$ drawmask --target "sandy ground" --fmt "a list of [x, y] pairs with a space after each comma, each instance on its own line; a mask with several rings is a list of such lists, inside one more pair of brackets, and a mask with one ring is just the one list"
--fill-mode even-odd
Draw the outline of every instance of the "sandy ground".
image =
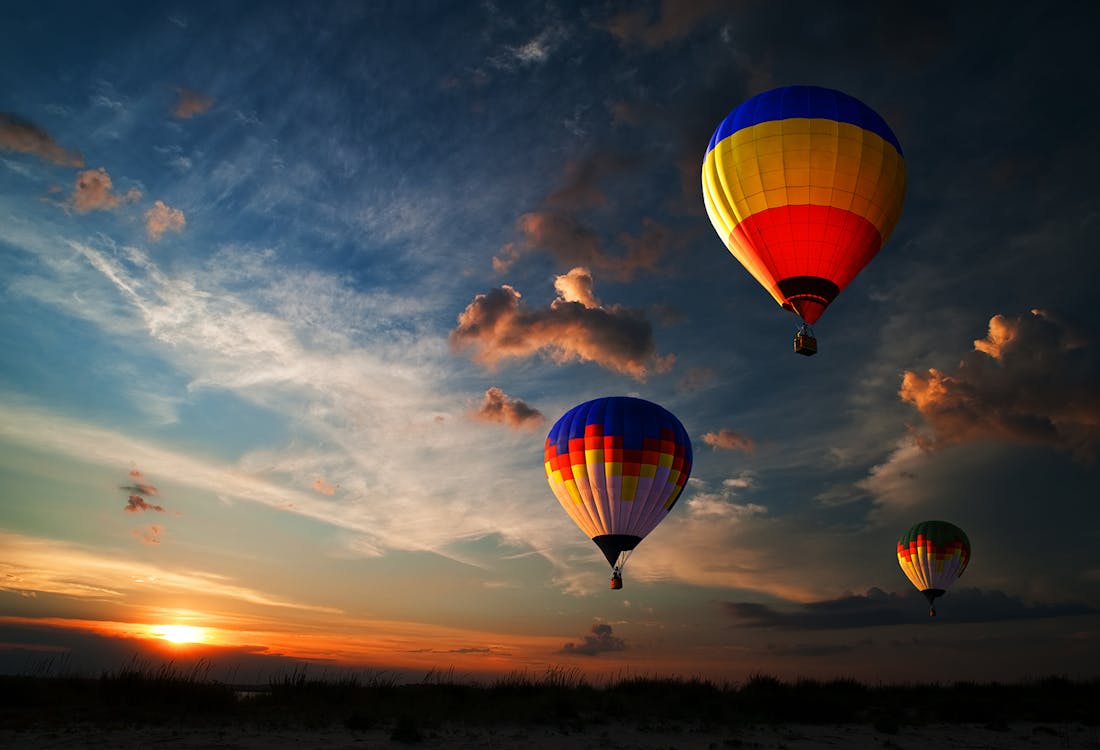
[[155, 727], [105, 728], [78, 725], [57, 729], [0, 730], [0, 747], [12, 750], [31, 750], [105, 748], [124, 750], [406, 750], [413, 748], [553, 750], [724, 750], [743, 748], [806, 750], [822, 748], [861, 748], [923, 750], [930, 748], [1010, 750], [1046, 748], [1085, 748], [1100, 750], [1100, 726], [1019, 723], [998, 730], [978, 725], [931, 725], [919, 728], [901, 727], [897, 733], [881, 733], [871, 727], [854, 725], [826, 726], [796, 725], [730, 729], [665, 726], [650, 730], [628, 725], [604, 724], [573, 732], [565, 728], [508, 726], [486, 727], [455, 726], [424, 730], [422, 739], [414, 743], [391, 740], [392, 728], [354, 731], [340, 727], [311, 730], [238, 727], [182, 728]]

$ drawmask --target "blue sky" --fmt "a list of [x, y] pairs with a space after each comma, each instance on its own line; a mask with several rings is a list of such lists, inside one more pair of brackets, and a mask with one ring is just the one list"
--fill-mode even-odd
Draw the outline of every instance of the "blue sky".
[[[50, 2], [0, 11], [0, 363], [0, 667], [17, 671], [59, 648], [90, 669], [155, 642], [155, 627], [179, 622], [207, 628], [204, 646], [221, 661], [279, 665], [284, 659], [489, 672], [567, 664], [592, 673], [851, 675], [864, 679], [934, 678], [946, 658], [959, 678], [1013, 678], [1050, 672], [1095, 676], [1100, 663], [1100, 547], [1097, 530], [1098, 358], [1091, 338], [1097, 210], [1095, 11], [974, 4], [895, 7], [845, 3], [450, 4], [113, 4], [109, 9]], [[698, 172], [712, 129], [739, 102], [773, 86], [802, 83], [838, 88], [862, 99], [889, 121], [904, 148], [909, 189], [896, 233], [816, 326], [822, 352], [808, 360], [790, 352], [795, 325], [728, 253], [704, 214]], [[685, 497], [631, 559], [624, 591], [608, 592], [603, 557], [562, 512], [544, 480], [541, 444], [554, 419], [581, 400], [612, 394], [644, 396], [676, 412], [694, 441], [696, 462]], [[893, 555], [897, 535], [924, 518], [946, 518], [968, 530], [975, 556], [932, 628]]]

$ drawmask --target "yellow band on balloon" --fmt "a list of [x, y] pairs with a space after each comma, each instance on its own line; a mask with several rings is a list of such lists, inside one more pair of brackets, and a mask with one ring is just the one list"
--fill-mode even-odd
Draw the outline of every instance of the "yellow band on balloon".
[[782, 205], [822, 205], [849, 211], [867, 220], [876, 227], [883, 238], [888, 237], [899, 219], [905, 188], [905, 161], [894, 146], [875, 133], [852, 124], [823, 118], [789, 118], [764, 122], [736, 131], [718, 143], [706, 155], [702, 173], [704, 201], [712, 223], [727, 243], [733, 227], [754, 213]]

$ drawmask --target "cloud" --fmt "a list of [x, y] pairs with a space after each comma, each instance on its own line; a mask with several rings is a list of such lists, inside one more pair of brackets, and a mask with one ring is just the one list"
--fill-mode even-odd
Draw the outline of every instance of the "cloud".
[[606, 207], [610, 202], [600, 184], [605, 178], [625, 172], [639, 163], [637, 158], [613, 153], [599, 152], [585, 159], [569, 161], [565, 166], [564, 185], [546, 197], [545, 206], [560, 210], [576, 210]]
[[600, 308], [601, 304], [594, 292], [594, 279], [589, 269], [582, 267], [575, 267], [565, 274], [555, 277], [554, 286], [560, 298], [566, 302], [576, 302], [589, 309]]
[[[126, 485], [120, 486], [120, 489], [132, 493], [148, 496], [155, 496], [159, 494], [159, 491], [157, 487], [146, 483], [136, 483], [131, 485]], [[140, 477], [140, 472], [138, 474]]]
[[596, 656], [601, 653], [626, 650], [627, 646], [624, 639], [613, 635], [611, 625], [604, 623], [594, 623], [591, 627], [589, 635], [583, 636], [583, 641], [579, 643], [568, 642], [564, 644], [561, 650], [555, 653], [573, 655]]
[[152, 525], [134, 530], [134, 536], [138, 538], [143, 544], [152, 545], [160, 544], [160, 536], [165, 527], [158, 525]]
[[643, 219], [643, 231], [637, 235], [621, 233], [617, 241], [626, 249], [623, 255], [610, 255], [605, 250], [600, 236], [571, 213], [549, 210], [528, 213], [521, 216], [516, 225], [523, 238], [521, 244], [511, 243], [505, 244], [493, 259], [493, 267], [498, 273], [509, 270], [524, 253], [536, 248], [545, 249], [559, 261], [569, 266], [584, 265], [620, 280], [629, 280], [639, 271], [654, 271], [669, 242], [668, 232], [659, 223], [651, 219]]
[[141, 192], [133, 188], [124, 195], [119, 195], [112, 192], [113, 184], [110, 177], [104, 168], [91, 169], [80, 172], [77, 176], [74, 192], [70, 199], [70, 204], [77, 212], [84, 213], [94, 210], [108, 210], [113, 209], [124, 203], [136, 200], [141, 197]]
[[614, 255], [606, 249], [604, 239], [578, 216], [579, 212], [591, 209], [607, 209], [611, 203], [602, 185], [606, 179], [631, 171], [641, 163], [639, 159], [618, 154], [598, 152], [586, 158], [570, 162], [565, 166], [563, 185], [549, 194], [538, 210], [520, 215], [515, 224], [521, 240], [503, 245], [493, 260], [493, 269], [500, 274], [508, 270], [525, 254], [536, 249], [544, 250], [565, 266], [585, 266], [620, 280], [629, 280], [639, 271], [654, 271], [670, 242], [670, 235], [662, 225], [650, 218], [643, 219], [641, 231], [636, 234], [622, 232], [614, 239], [622, 250]]
[[339, 487], [339, 485], [335, 485], [328, 482], [322, 478], [315, 478], [311, 486], [315, 491], [328, 496], [333, 496]]
[[1033, 310], [1030, 315], [1008, 318], [998, 314], [990, 320], [987, 336], [974, 342], [974, 351], [967, 353], [952, 373], [931, 368], [924, 374], [906, 370], [899, 393], [902, 400], [914, 404], [931, 430], [931, 435], [917, 435], [922, 448], [928, 449], [977, 440], [992, 439], [1049, 445], [1072, 452], [1079, 460], [1093, 460], [1100, 443], [1100, 393], [1095, 384], [1100, 381], [1100, 358], [1077, 329], [1045, 311]]
[[[425, 550], [467, 561], [475, 555], [464, 542], [495, 533], [511, 551], [530, 549], [532, 539], [539, 539], [539, 553], [560, 569], [567, 564], [553, 553], [559, 543], [569, 544], [576, 530], [562, 524], [547, 531], [547, 520], [557, 517], [550, 506], [532, 512], [530, 496], [538, 492], [520, 470], [527, 460], [514, 451], [518, 437], [513, 430], [491, 430], [464, 417], [462, 395], [449, 392], [440, 376], [455, 364], [445, 341], [436, 334], [436, 311], [422, 295], [399, 296], [384, 289], [368, 294], [349, 287], [341, 276], [318, 272], [286, 274], [272, 251], [230, 247], [180, 274], [167, 273], [137, 246], [120, 246], [98, 235], [105, 248], [69, 241], [74, 261], [61, 266], [51, 263], [57, 245], [44, 237], [23, 243], [55, 277], [50, 286], [24, 283], [17, 291], [97, 326], [103, 335], [119, 337], [140, 352], [161, 355], [188, 383], [188, 392], [200, 397], [208, 389], [229, 393], [246, 408], [265, 409], [310, 436], [313, 452], [277, 442], [228, 462], [202, 459], [159, 445], [148, 436], [124, 435], [44, 411], [0, 403], [0, 438], [110, 466], [157, 466], [160, 481], [208, 490], [227, 501], [252, 501], [310, 518], [340, 530], [339, 543], [355, 556], [378, 556], [389, 550]], [[490, 507], [469, 494], [469, 472], [492, 477], [500, 498]], [[339, 504], [308, 488], [316, 476], [341, 487]], [[458, 460], [465, 470], [445, 473], [423, 471], [429, 453], [435, 465]], [[13, 228], [0, 224], [0, 236], [9, 237]], [[438, 503], [424, 505], [425, 496], [438, 498]]]
[[83, 157], [77, 152], [63, 148], [43, 129], [15, 114], [0, 112], [0, 149], [32, 154], [44, 160], [61, 166], [80, 167], [84, 165]]
[[177, 101], [172, 113], [175, 117], [181, 119], [189, 119], [210, 109], [214, 102], [212, 98], [188, 89], [177, 88]]
[[166, 231], [181, 232], [187, 224], [182, 210], [170, 207], [158, 199], [145, 215], [147, 236], [153, 241], [159, 241]]
[[559, 364], [575, 361], [593, 362], [611, 370], [643, 381], [651, 371], [664, 372], [672, 366], [674, 356], [657, 356], [651, 325], [642, 312], [615, 305], [603, 306], [596, 303], [591, 274], [585, 268], [576, 268], [555, 280], [559, 295], [547, 309], [537, 310], [521, 304], [521, 294], [508, 284], [477, 296], [458, 317], [458, 326], [449, 333], [452, 350], [459, 352], [473, 350], [473, 360], [491, 368], [504, 358], [525, 358], [540, 354]]
[[648, 7], [625, 11], [612, 17], [608, 23], [608, 31], [622, 43], [628, 45], [639, 45], [653, 49], [684, 38], [704, 19], [727, 5], [720, 0], [662, 0], [658, 17], [654, 20]]
[[544, 422], [544, 415], [538, 410], [530, 406], [521, 400], [510, 397], [498, 387], [488, 388], [480, 405], [473, 413], [474, 418], [484, 421], [500, 423], [513, 427], [535, 429]]
[[[5, 552], [0, 568], [19, 583], [18, 587], [7, 587], [0, 576], [0, 590], [23, 590], [88, 600], [133, 601], [148, 593], [153, 581], [158, 594], [217, 597], [229, 602], [245, 602], [265, 606], [320, 612], [335, 613], [339, 610], [280, 599], [264, 592], [239, 585], [224, 574], [194, 570], [186, 571], [158, 567], [156, 563], [143, 564], [141, 577], [135, 576], [134, 561], [127, 555], [98, 550], [61, 539], [21, 535], [0, 529], [0, 546]], [[143, 542], [156, 543], [164, 527], [152, 525], [134, 532]]]
[[728, 428], [722, 428], [717, 432], [707, 432], [702, 436], [703, 442], [715, 449], [730, 450], [739, 450], [750, 454], [755, 453], [756, 447], [755, 441]]
[[158, 512], [164, 512], [164, 508], [159, 505], [147, 503], [140, 495], [129, 495], [127, 503], [123, 510], [130, 513], [152, 510]]
[[[889, 593], [872, 587], [866, 594], [845, 596], [828, 600], [808, 602], [781, 608], [754, 602], [726, 602], [722, 605], [738, 627], [755, 627], [789, 630], [828, 630], [908, 624], [927, 620], [927, 601], [916, 589], [903, 594]], [[940, 615], [955, 623], [988, 622], [1098, 614], [1100, 609], [1084, 603], [1072, 602], [1027, 604], [1017, 597], [996, 591], [968, 588], [950, 591], [935, 602]]]
[[742, 519], [767, 513], [767, 507], [754, 503], [733, 503], [724, 495], [712, 493], [701, 493], [691, 498], [687, 503], [688, 509], [693, 518], [713, 520], [724, 519]]

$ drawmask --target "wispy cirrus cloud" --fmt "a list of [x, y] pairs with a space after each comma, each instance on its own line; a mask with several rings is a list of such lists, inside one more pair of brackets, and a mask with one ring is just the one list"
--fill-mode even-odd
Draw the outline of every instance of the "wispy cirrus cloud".
[[333, 484], [322, 478], [315, 478], [313, 481], [311, 486], [315, 491], [328, 496], [333, 496], [339, 488], [339, 485]]
[[[224, 575], [200, 571], [179, 571], [160, 567], [155, 564], [144, 564], [140, 575], [135, 574], [134, 560], [63, 540], [26, 535], [0, 530], [0, 543], [6, 552], [0, 564], [0, 590], [16, 590], [55, 594], [83, 599], [120, 601], [133, 597], [142, 598], [150, 591], [184, 593], [192, 597], [196, 591], [213, 598], [234, 599], [262, 606], [330, 612], [337, 610], [289, 601], [236, 583]], [[152, 526], [145, 530], [150, 542], [162, 531], [159, 527]]]
[[643, 380], [652, 372], [665, 372], [673, 365], [674, 356], [657, 354], [651, 325], [642, 312], [615, 305], [606, 306], [599, 303], [594, 293], [592, 276], [588, 269], [577, 267], [555, 280], [558, 296], [547, 309], [535, 309], [522, 304], [520, 292], [508, 285], [478, 295], [458, 317], [458, 326], [450, 332], [451, 347], [457, 352], [472, 351], [474, 360], [491, 368], [506, 358], [526, 358], [540, 354], [559, 364], [575, 361], [593, 362], [605, 368]]
[[79, 167], [85, 165], [81, 153], [60, 146], [48, 132], [31, 122], [13, 113], [0, 112], [0, 149], [30, 154], [52, 163], [62, 166]]
[[[460, 555], [451, 545], [497, 533], [504, 544], [527, 550], [531, 538], [547, 539], [544, 514], [532, 512], [528, 495], [545, 490], [501, 469], [519, 435], [507, 429], [488, 434], [466, 416], [465, 394], [449, 394], [439, 376], [450, 357], [444, 338], [426, 332], [420, 321], [429, 309], [419, 296], [403, 298], [386, 291], [373, 296], [353, 291], [338, 277], [316, 272], [289, 277], [269, 252], [229, 249], [203, 266], [174, 275], [163, 272], [140, 248], [69, 243], [74, 253], [64, 264], [54, 263], [53, 243], [21, 238], [20, 246], [42, 255], [41, 273], [57, 277], [48, 286], [31, 279], [15, 280], [11, 290], [87, 321], [131, 346], [161, 358], [187, 380], [193, 395], [212, 388], [262, 408], [312, 434], [317, 449], [304, 455], [299, 447], [274, 445], [249, 452], [232, 464], [182, 455], [140, 439], [32, 408], [4, 407], [0, 439], [97, 463], [156, 466], [161, 481], [209, 490], [219, 497], [245, 500], [304, 515], [343, 530], [340, 543], [355, 555], [376, 556], [394, 548]], [[469, 495], [469, 473], [491, 480], [500, 501], [490, 508]], [[308, 488], [317, 476], [342, 489], [340, 504]], [[424, 471], [424, 452], [434, 454], [439, 471]], [[565, 525], [550, 534], [569, 539]], [[459, 472], [445, 470], [451, 464], [465, 467]]]

